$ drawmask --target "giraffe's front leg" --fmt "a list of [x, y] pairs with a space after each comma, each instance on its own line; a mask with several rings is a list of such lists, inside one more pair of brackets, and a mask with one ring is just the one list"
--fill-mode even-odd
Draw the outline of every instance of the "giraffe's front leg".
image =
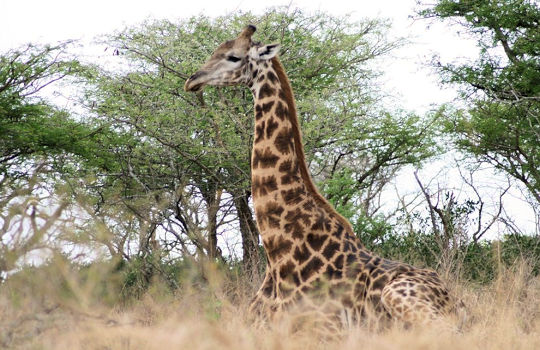
[[249, 311], [250, 316], [256, 318], [260, 320], [268, 320], [275, 311], [276, 309], [276, 303], [275, 286], [274, 281], [272, 275], [267, 268], [263, 282], [250, 304]]

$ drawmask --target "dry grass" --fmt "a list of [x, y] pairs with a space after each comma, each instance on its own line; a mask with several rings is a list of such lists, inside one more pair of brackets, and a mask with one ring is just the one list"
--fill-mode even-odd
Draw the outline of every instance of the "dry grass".
[[[294, 349], [540, 349], [540, 279], [530, 275], [526, 264], [518, 264], [514, 268], [501, 272], [497, 281], [481, 288], [463, 284], [456, 285], [454, 290], [468, 304], [469, 320], [460, 333], [438, 328], [403, 330], [397, 327], [381, 332], [371, 332], [359, 329], [347, 333], [340, 340], [322, 341], [308, 332], [292, 334], [283, 323], [267, 328], [256, 327], [247, 320], [246, 310], [249, 299], [246, 286], [226, 281], [218, 274], [203, 288], [184, 288], [175, 297], [158, 283], [144, 297], [128, 306], [120, 306], [95, 296], [95, 283], [77, 281], [70, 272], [61, 269], [42, 272], [31, 280], [9, 281], [0, 287], [0, 348], [37, 349]], [[59, 280], [73, 291], [68, 297], [59, 291]]]

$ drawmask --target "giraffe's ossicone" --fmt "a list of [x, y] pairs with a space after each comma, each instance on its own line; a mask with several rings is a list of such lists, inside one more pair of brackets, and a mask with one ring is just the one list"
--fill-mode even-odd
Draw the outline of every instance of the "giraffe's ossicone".
[[277, 56], [279, 44], [261, 45], [250, 40], [256, 28], [249, 24], [237, 38], [221, 44], [199, 71], [193, 74], [185, 83], [185, 91], [199, 91], [205, 86], [247, 85], [254, 95], [255, 124], [251, 166], [253, 204], [259, 229], [268, 260], [268, 266], [264, 280], [252, 303], [252, 310], [270, 317], [288, 310], [310, 310], [325, 317], [339, 327], [354, 325], [368, 320], [398, 320], [410, 325], [440, 318], [454, 308], [454, 302], [436, 272], [379, 257], [367, 250], [355, 235], [349, 222], [337, 212], [327, 200], [323, 198], [314, 185], [306, 165], [300, 129], [291, 85]]

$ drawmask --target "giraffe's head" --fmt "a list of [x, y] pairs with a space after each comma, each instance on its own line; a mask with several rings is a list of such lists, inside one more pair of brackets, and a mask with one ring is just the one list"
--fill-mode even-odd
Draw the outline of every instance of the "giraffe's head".
[[236, 39], [225, 42], [219, 46], [205, 64], [187, 80], [184, 87], [186, 91], [199, 91], [206, 85], [220, 86], [245, 84], [243, 85], [249, 85], [257, 75], [257, 66], [261, 63], [271, 59], [276, 55], [279, 50], [279, 44], [261, 45], [252, 41], [251, 38], [256, 29], [254, 25], [247, 25]]

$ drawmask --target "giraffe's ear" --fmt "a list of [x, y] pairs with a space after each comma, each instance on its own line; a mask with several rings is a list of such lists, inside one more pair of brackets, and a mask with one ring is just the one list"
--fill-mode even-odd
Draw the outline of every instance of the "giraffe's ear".
[[280, 46], [279, 44], [269, 44], [256, 48], [252, 54], [253, 58], [257, 59], [261, 59], [268, 60], [274, 57], [279, 52]]

